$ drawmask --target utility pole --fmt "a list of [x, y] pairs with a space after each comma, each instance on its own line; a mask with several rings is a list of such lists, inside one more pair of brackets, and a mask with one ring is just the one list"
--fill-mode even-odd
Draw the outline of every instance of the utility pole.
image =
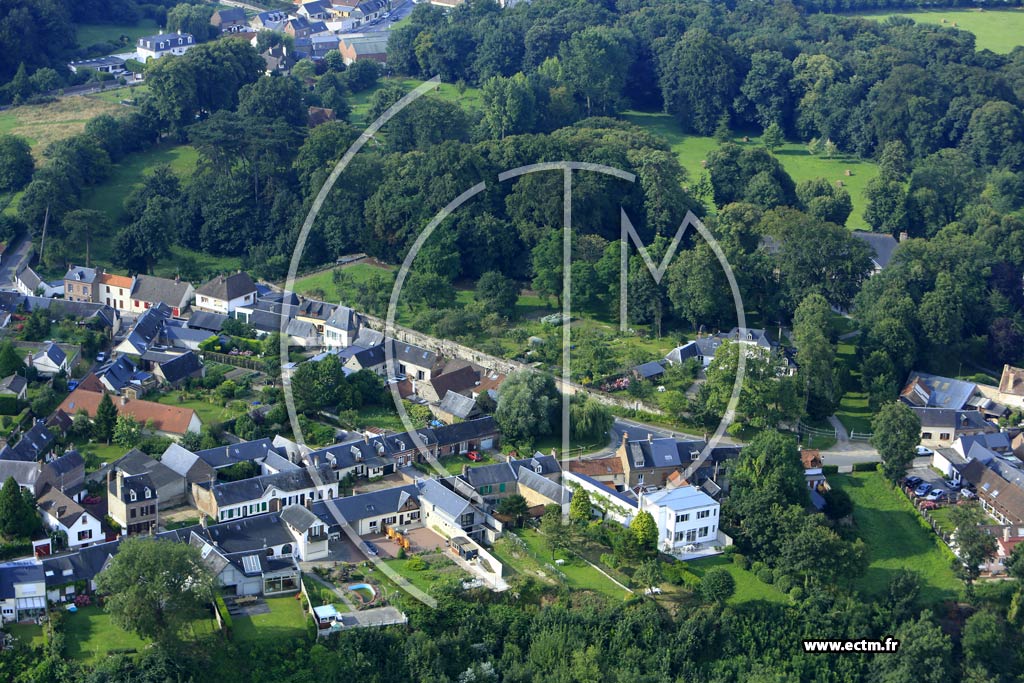
[[42, 228], [40, 248], [39, 261], [43, 263], [43, 256], [45, 244], [45, 239], [48, 222], [49, 206], [47, 205], [44, 215], [44, 223]]

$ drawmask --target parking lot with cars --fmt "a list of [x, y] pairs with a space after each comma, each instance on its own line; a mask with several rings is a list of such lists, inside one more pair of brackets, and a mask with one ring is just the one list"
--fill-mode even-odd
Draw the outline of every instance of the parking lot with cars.
[[959, 483], [944, 478], [930, 466], [931, 456], [923, 456], [915, 459], [912, 467], [908, 468], [907, 474], [902, 483], [904, 488], [916, 504], [925, 503], [932, 503], [928, 507], [957, 502], [962, 498], [969, 498], [973, 496], [972, 492], [966, 489], [962, 489]]

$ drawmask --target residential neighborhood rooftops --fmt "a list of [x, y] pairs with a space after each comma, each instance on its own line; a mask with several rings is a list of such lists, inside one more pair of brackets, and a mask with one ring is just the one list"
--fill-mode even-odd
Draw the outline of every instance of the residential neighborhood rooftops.
[[717, 505], [713, 499], [697, 487], [689, 486], [681, 486], [675, 488], [658, 490], [652, 493], [642, 495], [641, 502], [678, 510], [704, 506]]
[[986, 420], [980, 412], [972, 410], [959, 410], [940, 408], [915, 407], [911, 407], [919, 417], [922, 427], [954, 427], [962, 429], [991, 429], [996, 432], [995, 426]]
[[964, 407], [977, 389], [975, 384], [959, 380], [914, 371], [910, 375], [901, 394], [901, 398], [912, 406], [918, 407], [943, 408], [958, 410]]
[[98, 273], [96, 269], [71, 265], [63, 278], [67, 281], [73, 281], [86, 284], [91, 284], [96, 280]]
[[470, 417], [476, 408], [476, 400], [453, 391], [447, 391], [439, 405], [440, 410], [451, 415], [456, 418], [463, 419]]
[[278, 452], [271, 438], [264, 438], [256, 440], [243, 442], [197, 451], [196, 455], [212, 467], [218, 469], [246, 461], [252, 461], [261, 459], [273, 452]]
[[51, 486], [37, 499], [38, 508], [60, 522], [64, 526], [70, 528], [86, 511], [83, 507], [69, 497], [59, 489]]
[[620, 475], [624, 474], [622, 462], [620, 458], [616, 457], [603, 457], [605, 458], [591, 459], [586, 460], [582, 459], [569, 461], [567, 464], [568, 471], [578, 474], [585, 475], [591, 477]]
[[1005, 364], [1001, 375], [999, 389], [1000, 393], [1018, 396], [1024, 396], [1024, 368], [1020, 368]]
[[271, 487], [281, 491], [294, 491], [311, 488], [326, 482], [336, 481], [329, 468], [320, 468], [313, 471], [306, 468], [255, 477], [231, 482], [221, 482], [217, 483], [199, 482], [198, 485], [211, 490], [218, 506], [231, 505], [260, 498]]
[[132, 298], [142, 301], [151, 302], [162, 302], [170, 306], [181, 308], [187, 305], [192, 292], [192, 287], [190, 283], [177, 279], [171, 279], [147, 275], [137, 275], [131, 293]]
[[219, 333], [227, 320], [228, 316], [222, 314], [204, 311], [194, 311], [190, 317], [187, 323], [188, 328], [207, 331], [215, 333]]
[[887, 233], [876, 233], [856, 230], [851, 233], [853, 237], [865, 243], [873, 251], [872, 261], [878, 269], [883, 269], [888, 266], [892, 258], [894, 252], [899, 243], [893, 236]]
[[[142, 400], [120, 397], [113, 400], [118, 413], [131, 416], [143, 426], [150, 422], [154, 430], [172, 434], [183, 434], [188, 431], [193, 422], [197, 417], [193, 409], [179, 406], [168, 405]], [[60, 409], [72, 416], [82, 409], [91, 417], [95, 417], [97, 409], [102, 399], [102, 394], [83, 390], [79, 387], [61, 402]]]
[[128, 475], [147, 474], [155, 487], [159, 489], [178, 480], [181, 476], [162, 462], [151, 457], [138, 449], [133, 449], [112, 463], [112, 469], [121, 471]]
[[256, 291], [256, 285], [247, 272], [239, 272], [227, 276], [219, 275], [201, 286], [196, 290], [196, 294], [229, 301]]

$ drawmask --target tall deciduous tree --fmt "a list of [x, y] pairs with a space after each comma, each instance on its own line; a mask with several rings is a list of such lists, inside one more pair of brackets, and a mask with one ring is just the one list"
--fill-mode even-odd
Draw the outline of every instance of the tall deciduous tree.
[[590, 521], [593, 513], [593, 506], [588, 492], [582, 488], [578, 488], [573, 491], [570, 507], [569, 516], [571, 521], [579, 523], [584, 523]]
[[13, 477], [8, 477], [0, 490], [0, 534], [9, 539], [30, 537], [40, 526], [40, 520], [36, 513], [34, 496], [29, 492], [24, 492]]
[[202, 614], [213, 595], [213, 577], [203, 562], [198, 549], [188, 544], [135, 536], [122, 542], [117, 553], [107, 566], [96, 578], [97, 590], [105, 596], [105, 608], [117, 625], [142, 637], [164, 643], [175, 640], [180, 630], [186, 623]]
[[893, 402], [883, 406], [872, 421], [873, 434], [870, 442], [878, 451], [883, 463], [883, 471], [886, 477], [892, 481], [896, 481], [903, 476], [915, 456], [915, 446], [920, 442], [920, 420], [910, 407], [901, 402]]
[[652, 515], [648, 511], [644, 510], [638, 513], [633, 519], [630, 524], [630, 530], [638, 546], [645, 552], [655, 552], [658, 538], [658, 530], [657, 525]]
[[550, 434], [555, 430], [556, 416], [560, 404], [559, 395], [552, 378], [547, 375], [530, 371], [522, 371], [510, 374], [499, 390], [499, 397], [495, 417], [505, 437], [514, 442], [528, 442], [538, 437]]
[[28, 144], [23, 138], [11, 135], [1, 135], [0, 140], [0, 192], [10, 192], [20, 190], [31, 180], [35, 164]]
[[605, 27], [591, 27], [572, 35], [568, 41], [562, 45], [560, 56], [564, 77], [567, 83], [583, 98], [587, 114], [614, 114], [617, 108], [632, 60], [628, 34], [622, 31]]

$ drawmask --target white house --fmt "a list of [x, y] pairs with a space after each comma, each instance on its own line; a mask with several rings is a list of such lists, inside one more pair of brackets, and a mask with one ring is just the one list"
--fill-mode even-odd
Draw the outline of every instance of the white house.
[[38, 617], [46, 613], [46, 590], [44, 572], [42, 564], [35, 560], [21, 560], [0, 565], [0, 623], [4, 624]]
[[329, 350], [334, 350], [347, 348], [353, 344], [360, 327], [358, 315], [351, 308], [338, 305], [331, 316], [324, 324], [324, 345]]
[[68, 549], [74, 550], [104, 541], [100, 520], [91, 514], [80, 505], [57, 488], [51, 487], [41, 495], [37, 502], [44, 526], [51, 531], [60, 531], [66, 534]]
[[312, 561], [326, 559], [328, 555], [328, 526], [315, 514], [309, 508], [299, 505], [292, 505], [281, 510], [281, 520], [295, 540], [294, 548], [295, 554], [304, 561]]
[[53, 376], [62, 373], [68, 373], [70, 369], [67, 356], [63, 350], [54, 342], [48, 342], [46, 346], [39, 352], [26, 358], [26, 364], [35, 368], [40, 375], [49, 376]]
[[243, 518], [268, 512], [277, 512], [291, 505], [304, 505], [311, 501], [338, 497], [338, 482], [328, 467], [318, 469], [304, 468], [229, 482], [196, 482], [191, 485], [196, 506], [202, 512], [220, 522]]
[[681, 486], [676, 488], [659, 490], [649, 494], [641, 493], [638, 507], [653, 516], [658, 528], [658, 548], [666, 553], [684, 557], [712, 554], [718, 549], [731, 544], [731, 539], [719, 529], [720, 504], [698, 488], [691, 486]]
[[194, 38], [191, 34], [178, 32], [140, 37], [137, 42], [137, 48], [136, 53], [139, 61], [144, 63], [151, 59], [157, 59], [169, 55], [182, 55], [196, 44]]
[[250, 276], [244, 272], [239, 272], [228, 276], [220, 275], [201, 286], [195, 291], [196, 301], [195, 308], [198, 310], [229, 315], [237, 308], [251, 305], [257, 301], [257, 288]]
[[17, 271], [15, 275], [15, 285], [18, 291], [27, 296], [34, 296], [38, 295], [48, 299], [56, 296], [64, 294], [63, 281], [55, 285], [43, 281], [33, 269], [24, 263]]

